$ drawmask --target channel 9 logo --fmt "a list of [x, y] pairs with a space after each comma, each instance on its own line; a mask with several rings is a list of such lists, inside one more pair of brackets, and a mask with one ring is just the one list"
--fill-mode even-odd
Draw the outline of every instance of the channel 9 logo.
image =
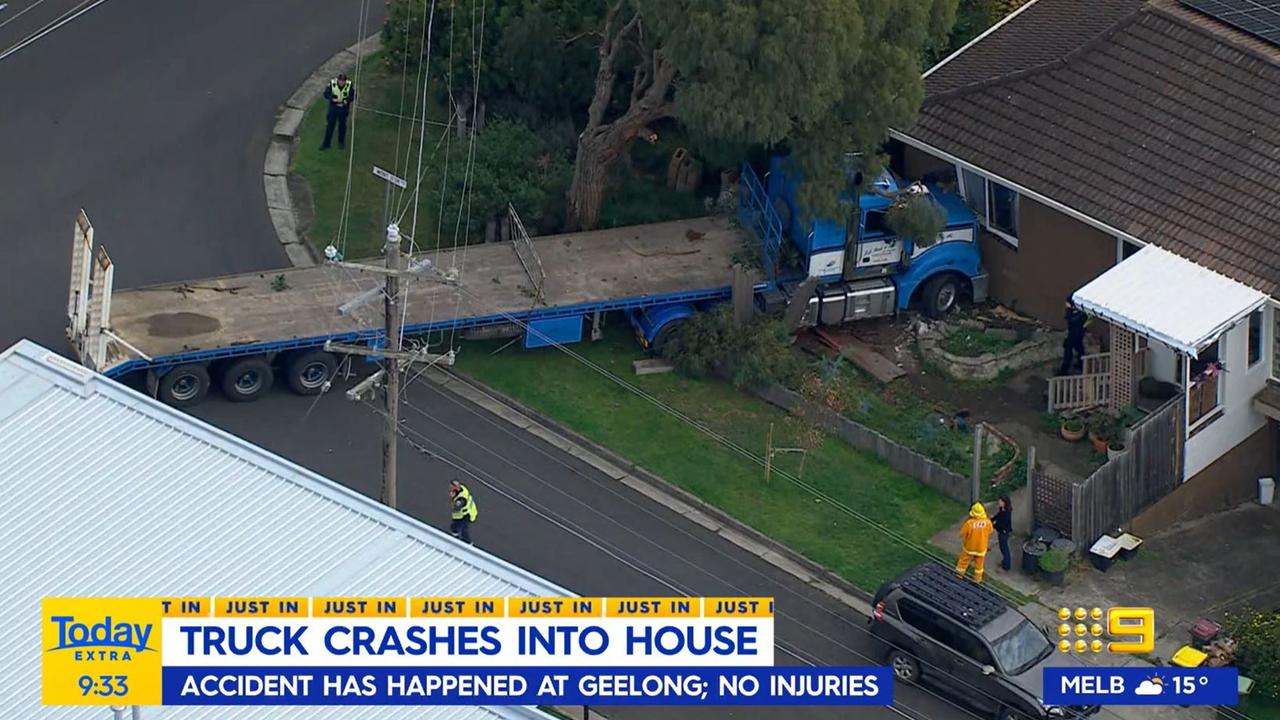
[[[1060, 638], [1058, 649], [1063, 653], [1106, 652], [1122, 654], [1148, 654], [1154, 650], [1155, 628], [1153, 607], [1115, 607], [1105, 611], [1097, 607], [1087, 610], [1082, 607], [1072, 609], [1063, 607], [1058, 610], [1058, 618], [1062, 623], [1057, 627]], [[1104, 632], [1110, 638], [1125, 638], [1104, 643], [1102, 639]], [[1105, 630], [1103, 623], [1105, 616]]]

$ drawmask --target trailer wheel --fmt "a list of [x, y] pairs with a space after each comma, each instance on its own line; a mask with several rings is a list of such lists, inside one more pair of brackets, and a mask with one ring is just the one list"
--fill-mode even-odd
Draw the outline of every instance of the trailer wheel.
[[248, 402], [258, 399], [270, 391], [274, 378], [271, 366], [263, 357], [244, 357], [236, 360], [227, 365], [221, 376], [221, 389], [228, 399], [235, 402]]
[[947, 274], [941, 274], [930, 279], [925, 285], [922, 298], [925, 314], [933, 319], [939, 319], [943, 317], [957, 306], [960, 295], [960, 286], [954, 275]]
[[163, 402], [175, 407], [190, 407], [202, 401], [208, 393], [210, 382], [208, 370], [203, 364], [185, 364], [175, 367], [160, 378], [157, 387], [157, 397]]
[[664, 357], [664, 352], [678, 328], [685, 322], [685, 318], [679, 318], [665, 323], [659, 330], [651, 344], [650, 349], [655, 356]]
[[316, 350], [300, 353], [290, 360], [287, 367], [287, 382], [291, 390], [297, 394], [307, 396], [321, 394], [333, 377], [337, 367], [337, 361], [331, 353]]

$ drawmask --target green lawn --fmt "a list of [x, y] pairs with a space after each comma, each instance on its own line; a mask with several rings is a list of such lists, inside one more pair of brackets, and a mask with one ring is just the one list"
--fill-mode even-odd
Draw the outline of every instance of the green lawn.
[[[357, 88], [357, 106], [349, 121], [347, 150], [337, 148], [336, 133], [331, 149], [321, 152], [327, 103], [321, 96], [308, 111], [301, 126], [292, 169], [309, 183], [316, 216], [306, 235], [318, 250], [330, 243], [344, 249], [346, 258], [377, 256], [385, 241], [384, 211], [386, 183], [371, 173], [374, 164], [409, 180], [407, 192], [392, 187], [391, 210], [409, 207], [415, 184], [420, 123], [412, 121], [416, 79], [412, 73], [403, 85], [404, 109], [401, 113], [402, 74], [386, 65], [384, 54], [378, 53], [362, 60]], [[436, 150], [443, 128], [427, 122], [422, 163], [426, 174], [419, 194], [416, 241], [419, 247], [436, 247], [438, 209], [431, 189], [439, 182], [438, 163], [445, 157], [443, 144]], [[441, 122], [446, 118], [433, 93], [428, 93], [428, 121]], [[349, 163], [351, 183], [345, 230], [341, 229]], [[401, 223], [402, 232], [409, 233], [413, 213], [410, 207]], [[444, 229], [445, 245], [452, 244], [453, 227]], [[354, 68], [346, 72], [354, 79]]]
[[[880, 582], [923, 559], [921, 554], [777, 476], [766, 482], [762, 468], [556, 349], [522, 351], [517, 345], [492, 356], [495, 343], [468, 343], [458, 357], [457, 368], [543, 412], [829, 568], [864, 589], [874, 590]], [[915, 544], [924, 546], [935, 533], [962, 517], [963, 507], [893, 470], [874, 457], [857, 452], [839, 440], [828, 438], [805, 462], [802, 479], [865, 516], [906, 536]], [[635, 376], [630, 362], [643, 356], [628, 333], [616, 328], [605, 340], [574, 346], [576, 352], [761, 456], [772, 423], [775, 448], [792, 445], [799, 431], [781, 410], [718, 381], [688, 379], [674, 374]], [[799, 475], [800, 456], [782, 455], [776, 465], [792, 475]]]

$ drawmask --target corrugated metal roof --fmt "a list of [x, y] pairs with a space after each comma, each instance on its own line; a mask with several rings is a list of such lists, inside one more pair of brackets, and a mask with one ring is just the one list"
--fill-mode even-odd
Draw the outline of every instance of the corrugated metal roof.
[[[24, 340], [0, 355], [0, 523], [6, 538], [0, 553], [0, 686], [11, 715], [46, 718], [110, 718], [107, 708], [40, 706], [40, 597], [45, 596], [394, 595], [572, 595], [566, 590], [257, 447], [86, 370], [33, 343]], [[145, 708], [145, 719], [237, 718], [475, 720], [531, 720], [550, 717], [532, 708], [398, 707], [271, 708], [171, 708]]]
[[1213, 341], [1231, 325], [1266, 302], [1265, 294], [1243, 284], [1154, 245], [1148, 245], [1087, 284], [1073, 295], [1075, 302], [1087, 311], [1195, 357], [1199, 349]]

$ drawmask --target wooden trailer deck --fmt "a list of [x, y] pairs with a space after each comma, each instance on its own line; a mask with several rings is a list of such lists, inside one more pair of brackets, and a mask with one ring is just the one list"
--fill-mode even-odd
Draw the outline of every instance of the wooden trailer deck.
[[[456, 264], [461, 272], [457, 286], [443, 283], [430, 273], [404, 281], [409, 299], [405, 327], [455, 319], [482, 317], [614, 300], [729, 287], [733, 262], [752, 256], [746, 234], [722, 217], [696, 219], [546, 237], [532, 240], [545, 273], [543, 303], [534, 304], [533, 285], [511, 242], [476, 245], [463, 249], [427, 253], [442, 271]], [[153, 358], [193, 351], [323, 337], [381, 328], [382, 302], [376, 299], [348, 316], [339, 315], [338, 306], [384, 281], [381, 275], [329, 265], [259, 272], [118, 291], [111, 297], [111, 328], [120, 338]], [[113, 341], [108, 367], [114, 367], [137, 356]], [[288, 288], [274, 291], [273, 280], [283, 274]]]

